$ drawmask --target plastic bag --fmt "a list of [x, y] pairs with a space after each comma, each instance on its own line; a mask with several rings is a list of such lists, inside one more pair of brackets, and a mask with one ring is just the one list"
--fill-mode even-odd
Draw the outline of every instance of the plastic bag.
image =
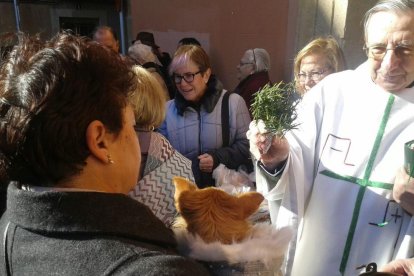
[[227, 168], [224, 164], [221, 164], [213, 171], [212, 176], [215, 179], [216, 187], [220, 188], [230, 194], [236, 194], [246, 192], [254, 189], [254, 173], [248, 174], [241, 166], [237, 171], [232, 169]]

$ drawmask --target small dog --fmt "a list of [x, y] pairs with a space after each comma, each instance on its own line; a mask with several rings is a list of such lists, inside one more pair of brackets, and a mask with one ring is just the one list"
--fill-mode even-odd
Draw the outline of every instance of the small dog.
[[230, 244], [241, 241], [251, 234], [252, 225], [246, 219], [257, 211], [264, 198], [260, 193], [254, 192], [248, 192], [237, 196], [233, 196], [222, 190], [213, 187], [202, 189], [198, 189], [196, 185], [184, 178], [178, 177], [174, 177], [173, 182], [175, 186], [175, 194], [174, 196], [176, 209], [181, 215], [183, 220], [176, 220], [175, 227], [186, 227], [188, 232], [199, 235], [205, 243], [209, 243], [218, 241], [224, 244]]

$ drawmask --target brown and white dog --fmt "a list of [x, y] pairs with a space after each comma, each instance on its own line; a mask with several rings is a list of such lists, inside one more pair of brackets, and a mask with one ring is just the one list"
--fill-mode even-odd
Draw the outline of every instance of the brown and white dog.
[[236, 196], [231, 195], [222, 190], [211, 187], [202, 189], [198, 189], [196, 185], [184, 178], [178, 177], [174, 177], [173, 182], [175, 186], [175, 193], [174, 198], [177, 211], [181, 214], [183, 220], [177, 220], [175, 226], [186, 226], [187, 231], [193, 234], [197, 234], [207, 243], [218, 241], [224, 244], [230, 244], [241, 241], [251, 234], [252, 226], [248, 219], [253, 214], [257, 211], [264, 198], [259, 192], [249, 192]]

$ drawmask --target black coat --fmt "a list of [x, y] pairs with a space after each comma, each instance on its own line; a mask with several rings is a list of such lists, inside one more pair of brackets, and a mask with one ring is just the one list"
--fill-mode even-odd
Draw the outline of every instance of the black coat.
[[[147, 207], [124, 195], [93, 192], [34, 192], [19, 189], [16, 184], [11, 184], [8, 191], [7, 210], [0, 222], [0, 233], [4, 233], [9, 222], [7, 234], [7, 256], [9, 268], [13, 275], [206, 275], [207, 273], [201, 265], [187, 258], [175, 254], [176, 243], [172, 231], [164, 226], [162, 222], [155, 217]], [[3, 236], [1, 242], [0, 267], [0, 275], [6, 275], [5, 264]]]

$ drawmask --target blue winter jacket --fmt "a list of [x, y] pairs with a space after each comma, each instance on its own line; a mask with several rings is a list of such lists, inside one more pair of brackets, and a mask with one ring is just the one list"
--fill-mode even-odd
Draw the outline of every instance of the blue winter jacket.
[[208, 83], [208, 88], [199, 105], [197, 106], [186, 101], [180, 93], [176, 93], [175, 99], [167, 102], [166, 109], [166, 118], [159, 130], [170, 142], [174, 148], [192, 161], [192, 168], [196, 183], [200, 187], [212, 186], [214, 183], [210, 173], [204, 173], [200, 171], [198, 156], [202, 154], [207, 153], [213, 157], [214, 163], [213, 170], [221, 163], [227, 167], [232, 169], [236, 169], [241, 165], [251, 166], [251, 162], [249, 150], [249, 144], [246, 135], [251, 119], [245, 102], [242, 97], [236, 94], [231, 94], [229, 98], [229, 122], [230, 128], [229, 143], [229, 147], [223, 147], [221, 115], [221, 110], [222, 98], [225, 93], [220, 82], [212, 76]]

